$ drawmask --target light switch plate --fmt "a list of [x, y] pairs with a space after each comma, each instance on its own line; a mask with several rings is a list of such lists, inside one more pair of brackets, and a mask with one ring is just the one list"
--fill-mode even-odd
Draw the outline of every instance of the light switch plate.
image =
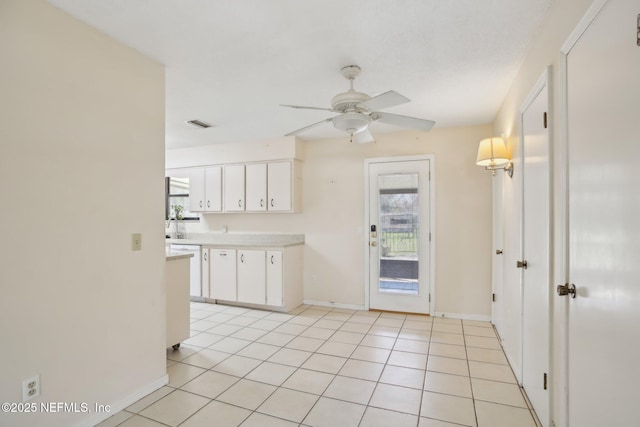
[[133, 235], [132, 233], [132, 238], [131, 243], [132, 251], [137, 251], [141, 250], [142, 245], [141, 238], [141, 233], [134, 233]]

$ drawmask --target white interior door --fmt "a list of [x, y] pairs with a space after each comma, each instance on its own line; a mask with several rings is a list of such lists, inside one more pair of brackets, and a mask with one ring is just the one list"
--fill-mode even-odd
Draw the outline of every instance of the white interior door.
[[547, 123], [548, 99], [547, 73], [546, 72], [526, 102], [522, 111], [522, 143], [521, 148], [523, 175], [523, 195], [522, 254], [526, 264], [522, 276], [523, 309], [522, 340], [522, 384], [543, 426], [549, 426], [549, 393], [547, 385], [548, 381], [550, 350], [550, 288], [551, 284], [550, 267], [550, 193], [549, 136]]
[[500, 336], [501, 340], [504, 333], [503, 324], [503, 305], [504, 295], [503, 290], [504, 284], [502, 271], [503, 273], [504, 258], [503, 254], [504, 250], [504, 236], [503, 213], [504, 206], [503, 195], [503, 185], [504, 173], [499, 173], [492, 179], [493, 189], [493, 214], [492, 218], [493, 232], [493, 245], [494, 251], [492, 265], [492, 316], [491, 314], [492, 322]]
[[367, 232], [369, 247], [369, 308], [381, 310], [429, 314], [430, 265], [430, 160], [411, 160], [409, 161], [392, 161], [368, 164], [368, 210], [369, 214]]
[[572, 47], [567, 56], [568, 147], [569, 163], [569, 279], [577, 288], [577, 298], [568, 300], [568, 363], [569, 427], [629, 426], [638, 424], [638, 399], [640, 339], [640, 227], [640, 175], [638, 168], [640, 149], [640, 47], [636, 45], [636, 27], [640, 6], [639, 0], [609, 0], [603, 7]]

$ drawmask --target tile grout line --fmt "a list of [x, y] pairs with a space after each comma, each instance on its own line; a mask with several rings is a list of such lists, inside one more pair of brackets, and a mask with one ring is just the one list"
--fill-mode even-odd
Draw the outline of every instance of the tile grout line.
[[[310, 307], [285, 320], [278, 319], [279, 325], [272, 329], [268, 330], [253, 328], [264, 332], [263, 334], [252, 339], [233, 337], [232, 335], [236, 334], [251, 327], [251, 325], [263, 319], [268, 320], [268, 317], [275, 313], [270, 313], [261, 317], [243, 316], [250, 311], [245, 311], [241, 313], [226, 313], [233, 316], [215, 326], [224, 325], [239, 327], [239, 329], [229, 334], [223, 336], [223, 338], [211, 344], [212, 346], [226, 338], [241, 339], [249, 343], [231, 353], [210, 348], [210, 346], [202, 347], [194, 345], [198, 350], [179, 360], [167, 359], [180, 365], [196, 367], [200, 369], [205, 369], [201, 373], [190, 379], [179, 387], [173, 389], [168, 395], [179, 389], [184, 392], [200, 396], [199, 394], [188, 392], [181, 388], [208, 371], [217, 372], [212, 369], [232, 356], [245, 357], [259, 362], [259, 364], [245, 373], [242, 377], [238, 377], [238, 381], [242, 380], [253, 381], [263, 384], [266, 384], [274, 387], [273, 391], [258, 405], [258, 408], [251, 410], [247, 418], [256, 412], [260, 413], [257, 409], [265, 402], [280, 388], [288, 389], [290, 388], [282, 386], [296, 373], [303, 369], [308, 369], [302, 367], [309, 359], [315, 355], [334, 357], [338, 357], [345, 360], [337, 371], [338, 372], [314, 371], [327, 373], [333, 376], [330, 383], [322, 390], [314, 404], [304, 417], [301, 422], [303, 422], [322, 397], [347, 403], [355, 404], [355, 402], [324, 396], [327, 390], [335, 381], [337, 376], [362, 380], [371, 381], [365, 378], [351, 377], [347, 375], [339, 375], [343, 368], [350, 360], [371, 363], [378, 363], [382, 365], [382, 369], [375, 383], [374, 391], [369, 398], [366, 405], [357, 404], [366, 407], [358, 423], [361, 424], [368, 407], [377, 408], [376, 406], [371, 406], [370, 404], [375, 391], [380, 384], [388, 384], [381, 382], [382, 375], [388, 366], [397, 366], [388, 364], [391, 357], [394, 351], [405, 351], [397, 348], [401, 333], [407, 322], [408, 316], [403, 316], [403, 319], [394, 335], [393, 343], [390, 348], [371, 346], [362, 344], [366, 336], [389, 337], [385, 335], [370, 334], [371, 330], [383, 316], [377, 315], [372, 323], [365, 323], [355, 322], [353, 318], [358, 312], [345, 313], [333, 310], [322, 310], [323, 314], [319, 317], [309, 317], [315, 319], [312, 323], [302, 325], [297, 323], [291, 322], [298, 316], [305, 317], [304, 312], [309, 309], [313, 310], [315, 307]], [[247, 377], [266, 362], [294, 368], [296, 368], [278, 385], [248, 379]], [[208, 349], [228, 354], [226, 358], [219, 362], [208, 368], [202, 368], [201, 366], [193, 365], [183, 361], [205, 349]], [[271, 356], [284, 349], [288, 349], [308, 352], [310, 354], [303, 362], [296, 366], [292, 366], [277, 362], [272, 362], [268, 360]], [[424, 369], [424, 374], [420, 391], [420, 402], [417, 413], [419, 423], [422, 413], [422, 401], [424, 396], [426, 380], [426, 376], [428, 372], [428, 363], [431, 356], [432, 338], [433, 332], [436, 325], [434, 325], [436, 319], [432, 317], [429, 331], [430, 335], [428, 341], [425, 340], [428, 344]], [[356, 359], [352, 357], [358, 347], [372, 348], [382, 350], [387, 350], [388, 352], [384, 362], [374, 362], [364, 359]], [[261, 344], [267, 346], [271, 346], [279, 348], [267, 358], [244, 356], [237, 354], [253, 344]], [[312, 351], [302, 350], [285, 346], [298, 337], [305, 338], [316, 339], [322, 342]], [[328, 354], [317, 351], [328, 343], [345, 344], [353, 347], [349, 354], [345, 356], [334, 354]], [[277, 333], [285, 335], [291, 335], [292, 337], [287, 343], [281, 344], [275, 344], [260, 342], [258, 340], [271, 333]], [[356, 342], [352, 341], [345, 342], [331, 339], [336, 336], [338, 332], [352, 333], [361, 335], [360, 339]], [[332, 333], [325, 338], [316, 338], [312, 336], [303, 336], [302, 334], [312, 328], [324, 329]], [[301, 330], [294, 335], [287, 332], [279, 332], [275, 330], [287, 324], [305, 326]], [[329, 320], [339, 322], [339, 326], [332, 328], [320, 326], [313, 326], [322, 320]], [[348, 323], [364, 325], [368, 326], [356, 332], [341, 329]], [[467, 368], [470, 372], [466, 336], [464, 329], [464, 322], [460, 321], [463, 328], [462, 338], [465, 349], [465, 355], [467, 364]], [[214, 399], [204, 396], [209, 401], [206, 406], [214, 400], [247, 410], [247, 408], [215, 400], [236, 384], [236, 383], [219, 393]], [[241, 322], [245, 324], [237, 325], [231, 322], [240, 317], [247, 317], [255, 319], [248, 324], [245, 319]], [[224, 314], [225, 310], [212, 311], [209, 315], [195, 321], [203, 320], [217, 314]], [[326, 317], [332, 313], [339, 313], [348, 315], [338, 319]], [[404, 339], [408, 341], [425, 342], [422, 340], [410, 337]], [[409, 413], [383, 408], [379, 409], [388, 410], [392, 412], [414, 415]], [[424, 354], [419, 351], [406, 350], [410, 354]], [[413, 387], [407, 387], [395, 384], [390, 384], [400, 387], [415, 390]], [[390, 327], [397, 328], [394, 326], [390, 326], [382, 324], [378, 324], [381, 328]], [[472, 399], [474, 403], [474, 413], [475, 411], [475, 400], [472, 389]], [[199, 333], [211, 333], [207, 330], [203, 331], [196, 331]], [[201, 408], [186, 419], [188, 419], [199, 412]], [[229, 375], [228, 373], [220, 372], [222, 374]], [[437, 393], [439, 394], [450, 395], [446, 393]], [[471, 380], [470, 373], [467, 377]], [[147, 407], [155, 403], [151, 402]], [[278, 418], [273, 415], [264, 414]], [[276, 313], [275, 318], [280, 313]], [[450, 358], [446, 356], [439, 357]], [[398, 365], [400, 368], [404, 365]], [[414, 368], [406, 366], [405, 368]], [[295, 391], [301, 390], [289, 389]], [[167, 396], [163, 396], [160, 400]], [[476, 335], [482, 337], [482, 335]]]
[[467, 343], [466, 334], [464, 334], [465, 329], [464, 322], [462, 322], [463, 339], [466, 358], [467, 363], [467, 367], [469, 374], [469, 386], [471, 391], [471, 395], [474, 412], [476, 426], [479, 426], [479, 423], [477, 414], [476, 401], [474, 393], [473, 384], [471, 378], [471, 370], [469, 362], [469, 357], [467, 347]]

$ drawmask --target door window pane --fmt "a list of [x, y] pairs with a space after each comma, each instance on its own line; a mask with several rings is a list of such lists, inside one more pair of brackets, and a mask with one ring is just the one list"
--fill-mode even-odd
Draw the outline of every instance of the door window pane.
[[418, 173], [379, 175], [379, 240], [380, 244], [379, 275], [379, 292], [385, 292], [412, 294], [419, 294], [419, 286], [418, 268], [419, 260], [419, 209], [418, 186]]

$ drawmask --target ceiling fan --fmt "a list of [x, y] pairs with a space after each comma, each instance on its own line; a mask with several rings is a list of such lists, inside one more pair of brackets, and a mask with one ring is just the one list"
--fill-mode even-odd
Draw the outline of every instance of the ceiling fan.
[[383, 109], [410, 102], [408, 98], [392, 90], [370, 98], [366, 93], [357, 92], [353, 88], [353, 81], [361, 74], [361, 68], [355, 64], [343, 67], [341, 71], [344, 77], [350, 81], [350, 89], [333, 97], [330, 108], [325, 108], [282, 104], [282, 106], [300, 109], [308, 109], [332, 111], [341, 114], [304, 127], [289, 133], [284, 136], [295, 135], [331, 121], [336, 129], [346, 132], [359, 143], [366, 143], [374, 140], [369, 128], [370, 124], [376, 121], [397, 126], [427, 131], [431, 129], [435, 123], [434, 121], [382, 112], [378, 111]]

